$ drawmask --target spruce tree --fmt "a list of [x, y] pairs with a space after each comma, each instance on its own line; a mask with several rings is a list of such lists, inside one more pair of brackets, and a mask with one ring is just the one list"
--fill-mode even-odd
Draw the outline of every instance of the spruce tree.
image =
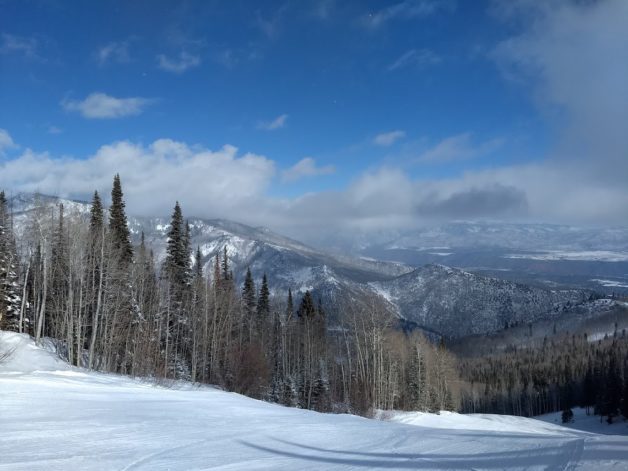
[[189, 257], [182, 212], [179, 203], [176, 202], [174, 209], [168, 234], [166, 257], [164, 263], [164, 271], [170, 282], [179, 287], [187, 285], [189, 281]]
[[298, 316], [301, 320], [305, 320], [314, 319], [317, 314], [317, 310], [315, 305], [311, 294], [309, 290], [307, 290], [304, 295], [302, 299], [301, 303], [297, 312]]
[[116, 174], [113, 181], [113, 185], [111, 195], [112, 203], [110, 209], [109, 224], [113, 245], [117, 251], [121, 262], [127, 264], [132, 261], [133, 253], [127, 219], [125, 211], [125, 204], [123, 198], [123, 194], [119, 174]]
[[203, 273], [202, 254], [200, 250], [200, 246], [197, 246], [197, 248], [195, 258], [194, 273], [194, 277], [197, 281], [198, 280], [203, 278]]
[[104, 218], [103, 213], [103, 206], [98, 191], [95, 191], [93, 197], [90, 210], [90, 232], [96, 235], [100, 234], [102, 227]]
[[262, 280], [262, 282], [257, 303], [257, 315], [260, 320], [264, 320], [268, 318], [270, 314], [270, 294], [268, 286], [267, 277], [264, 273]]
[[251, 273], [250, 268], [247, 268], [245, 279], [242, 291], [242, 300], [244, 308], [245, 313], [247, 318], [251, 319], [256, 311], [256, 291], [254, 281]]

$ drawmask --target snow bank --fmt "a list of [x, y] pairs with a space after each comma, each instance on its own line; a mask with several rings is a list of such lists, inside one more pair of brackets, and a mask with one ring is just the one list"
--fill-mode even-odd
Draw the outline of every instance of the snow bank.
[[0, 373], [29, 373], [39, 371], [67, 371], [73, 368], [62, 360], [53, 352], [50, 344], [46, 342], [46, 348], [38, 347], [28, 334], [20, 334], [12, 332], [0, 331], [0, 358], [4, 356], [4, 361], [0, 362]]
[[551, 421], [543, 421], [521, 417], [491, 414], [461, 414], [445, 411], [435, 414], [419, 412], [382, 411], [377, 415], [381, 420], [434, 429], [465, 430], [483, 431], [509, 433], [563, 435], [571, 433], [563, 427], [549, 423]]

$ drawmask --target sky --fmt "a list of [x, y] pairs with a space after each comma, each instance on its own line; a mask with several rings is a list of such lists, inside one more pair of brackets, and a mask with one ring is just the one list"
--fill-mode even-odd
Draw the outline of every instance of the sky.
[[298, 237], [316, 233], [406, 229], [444, 221], [480, 219], [604, 225], [628, 224], [628, 3], [623, 0], [536, 1], [532, 0], [252, 1], [110, 1], [88, 2], [0, 0], [0, 187], [11, 194], [26, 190], [87, 200], [95, 189], [107, 196], [114, 173], [120, 173], [130, 214], [167, 216], [178, 199], [186, 216], [221, 217], [268, 227]]

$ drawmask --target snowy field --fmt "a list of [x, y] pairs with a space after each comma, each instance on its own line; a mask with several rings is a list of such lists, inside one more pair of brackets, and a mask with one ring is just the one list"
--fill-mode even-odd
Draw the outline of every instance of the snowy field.
[[[241, 470], [398, 469], [575, 470], [628, 470], [628, 440], [626, 436], [598, 434], [565, 428], [552, 423], [553, 417], [542, 421], [507, 416], [442, 414], [392, 414], [385, 420], [371, 420], [353, 416], [324, 414], [281, 407], [213, 389], [182, 385], [168, 389], [113, 375], [97, 374], [70, 367], [46, 351], [38, 348], [25, 336], [0, 332], [0, 351], [13, 350], [13, 354], [0, 368], [0, 470]], [[626, 431], [619, 424], [612, 430]]]

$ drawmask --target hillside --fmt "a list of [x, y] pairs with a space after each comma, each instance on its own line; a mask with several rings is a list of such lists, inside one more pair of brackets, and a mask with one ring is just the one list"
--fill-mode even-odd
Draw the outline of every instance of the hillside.
[[502, 329], [506, 325], [517, 325], [558, 318], [573, 306], [587, 303], [591, 294], [581, 290], [555, 290], [543, 289], [474, 274], [458, 269], [432, 264], [423, 267], [389, 281], [371, 283], [372, 287], [397, 307], [401, 316], [421, 327], [432, 330], [449, 337], [460, 337], [465, 335], [492, 332]]
[[349, 415], [323, 414], [273, 405], [209, 387], [196, 387], [188, 383], [177, 383], [168, 388], [119, 376], [94, 373], [68, 366], [35, 345], [28, 337], [0, 331], [0, 351], [13, 350], [13, 354], [0, 369], [0, 418], [0, 470], [53, 470], [57, 469], [196, 470], [219, 467], [223, 469], [453, 469], [624, 469], [628, 464], [628, 442], [622, 437], [581, 432], [524, 418], [491, 416], [429, 415], [429, 419], [415, 425], [366, 419]]

